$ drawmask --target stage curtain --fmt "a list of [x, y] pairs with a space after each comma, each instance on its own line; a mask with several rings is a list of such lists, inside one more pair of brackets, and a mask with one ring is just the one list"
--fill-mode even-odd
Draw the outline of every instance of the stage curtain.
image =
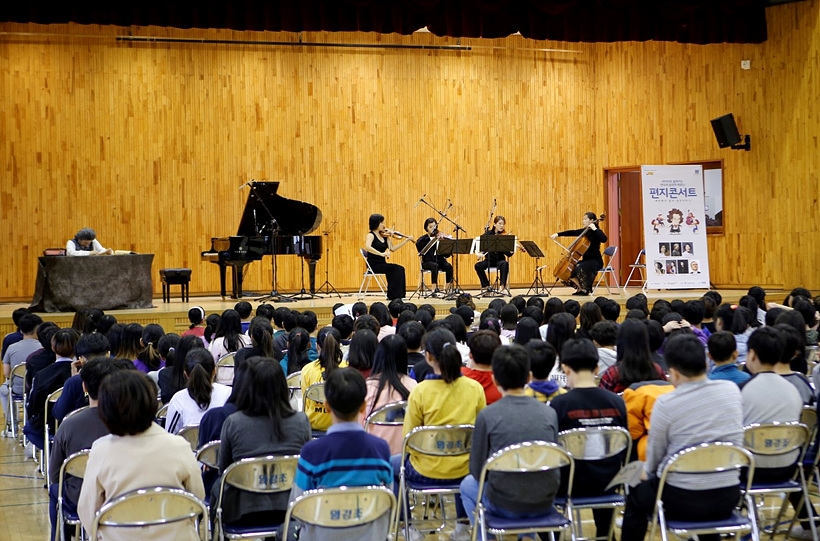
[[184, 2], [149, 0], [124, 0], [120, 2], [66, 2], [54, 3], [34, 0], [29, 2], [3, 2], [0, 8], [0, 21], [43, 24], [68, 23], [126, 26], [153, 26], [183, 28], [211, 28], [259, 31], [353, 31], [410, 34], [424, 26], [438, 36], [500, 38], [519, 32], [526, 38], [574, 42], [673, 41], [685, 43], [760, 43], [767, 39], [765, 8], [762, 0], [372, 0], [256, 0]]

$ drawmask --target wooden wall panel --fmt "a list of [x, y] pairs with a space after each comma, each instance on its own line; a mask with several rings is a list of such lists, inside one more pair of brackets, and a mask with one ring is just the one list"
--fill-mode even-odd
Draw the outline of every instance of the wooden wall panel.
[[[817, 244], [817, 100], [820, 36], [817, 0], [769, 9], [770, 40], [762, 45], [685, 45], [669, 43], [574, 44], [532, 43], [517, 37], [491, 41], [462, 40], [461, 44], [480, 46], [470, 51], [342, 48], [299, 48], [233, 44], [116, 42], [111, 36], [127, 34], [195, 38], [296, 41], [294, 34], [111, 27], [0, 25], [0, 239], [6, 247], [0, 299], [26, 299], [33, 290], [37, 256], [44, 247], [62, 245], [79, 227], [94, 226], [105, 246], [155, 253], [155, 267], [188, 266], [194, 270], [193, 293], [217, 291], [217, 267], [198, 261], [211, 236], [234, 233], [248, 191], [236, 188], [249, 179], [280, 180], [282, 196], [314, 203], [324, 212], [323, 228], [335, 220], [340, 223], [330, 237], [330, 280], [339, 289], [357, 289], [362, 268], [358, 253], [370, 212], [381, 212], [401, 231], [417, 235], [430, 210], [416, 203], [422, 194], [441, 207], [450, 199], [455, 203], [451, 212], [473, 237], [482, 231], [494, 197], [514, 234], [537, 241], [552, 262], [560, 252], [547, 238], [552, 231], [576, 226], [584, 210], [603, 211], [604, 167], [723, 158], [727, 235], [709, 238], [714, 283], [820, 286], [814, 267]], [[752, 152], [717, 150], [708, 119], [733, 111], [743, 132], [752, 134]], [[312, 33], [302, 40], [355, 43], [456, 44], [427, 34], [413, 36]], [[294, 258], [279, 258], [279, 289], [299, 288], [300, 266]], [[270, 289], [270, 264], [252, 264], [246, 288], [259, 291]], [[529, 284], [534, 261], [516, 255], [511, 281]], [[415, 282], [418, 262], [408, 246], [394, 257], [408, 268], [408, 288]], [[471, 257], [462, 258], [461, 283], [476, 284]], [[577, 54], [522, 50], [532, 46], [571, 47]], [[751, 71], [740, 71], [740, 59], [752, 59]], [[317, 284], [324, 280], [325, 257], [318, 267]]]

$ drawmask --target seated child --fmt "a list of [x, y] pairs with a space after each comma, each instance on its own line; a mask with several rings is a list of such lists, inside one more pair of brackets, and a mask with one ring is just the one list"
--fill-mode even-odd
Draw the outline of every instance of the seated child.
[[[291, 502], [306, 490], [334, 487], [380, 485], [392, 488], [393, 474], [388, 443], [380, 438], [366, 433], [358, 420], [365, 409], [365, 400], [367, 389], [364, 377], [354, 368], [337, 368], [328, 375], [325, 385], [326, 406], [330, 411], [332, 423], [325, 436], [306, 443], [301, 452], [290, 498]], [[305, 526], [301, 529], [300, 540], [337, 539], [373, 539], [386, 537], [389, 527], [389, 515], [373, 523], [344, 529], [331, 535], [317, 527]]]

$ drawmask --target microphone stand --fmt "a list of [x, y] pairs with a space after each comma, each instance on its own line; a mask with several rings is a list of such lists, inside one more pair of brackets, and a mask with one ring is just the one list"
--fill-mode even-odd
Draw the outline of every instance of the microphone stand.
[[[254, 299], [260, 302], [270, 301], [275, 302], [294, 302], [293, 299], [278, 293], [276, 280], [277, 272], [277, 264], [275, 239], [279, 230], [279, 225], [272, 213], [265, 203], [262, 197], [258, 194], [255, 186], [255, 182], [252, 181], [249, 185], [252, 192], [261, 206], [267, 213], [270, 219], [270, 239], [269, 244], [272, 257], [272, 267], [271, 292], [267, 295]], [[254, 220], [256, 218], [254, 213]]]
[[[440, 217], [438, 223], [445, 220], [454, 226], [456, 244], [458, 244], [459, 236], [460, 232], [467, 233], [463, 227], [455, 221], [447, 216], [447, 211], [453, 206], [452, 202], [448, 199], [448, 205], [443, 212], [437, 209], [434, 205], [427, 201], [424, 195], [419, 201], [432, 209]], [[452, 300], [462, 293], [458, 280], [459, 264], [458, 254], [453, 253], [453, 277], [452, 286], [448, 285], [449, 290], [445, 296], [445, 299]]]
[[330, 255], [329, 246], [329, 235], [335, 228], [338, 223], [338, 220], [333, 220], [330, 224], [329, 228], [322, 232], [325, 238], [326, 258], [326, 270], [325, 268], [326, 280], [316, 291], [318, 293], [322, 293], [327, 295], [336, 294], [340, 299], [341, 296], [334, 286], [329, 281], [329, 272], [330, 262], [329, 253]]

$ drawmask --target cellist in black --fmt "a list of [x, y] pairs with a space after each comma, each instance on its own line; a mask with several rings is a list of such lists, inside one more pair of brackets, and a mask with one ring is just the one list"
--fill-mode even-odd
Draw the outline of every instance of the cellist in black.
[[582, 221], [583, 229], [561, 231], [551, 235], [552, 240], [558, 237], [577, 237], [584, 234], [589, 242], [589, 247], [583, 255], [581, 260], [572, 271], [569, 282], [578, 290], [573, 295], [587, 296], [591, 294], [594, 279], [603, 267], [603, 262], [601, 250], [601, 244], [607, 241], [607, 236], [598, 226], [598, 220], [593, 212], [585, 212]]

